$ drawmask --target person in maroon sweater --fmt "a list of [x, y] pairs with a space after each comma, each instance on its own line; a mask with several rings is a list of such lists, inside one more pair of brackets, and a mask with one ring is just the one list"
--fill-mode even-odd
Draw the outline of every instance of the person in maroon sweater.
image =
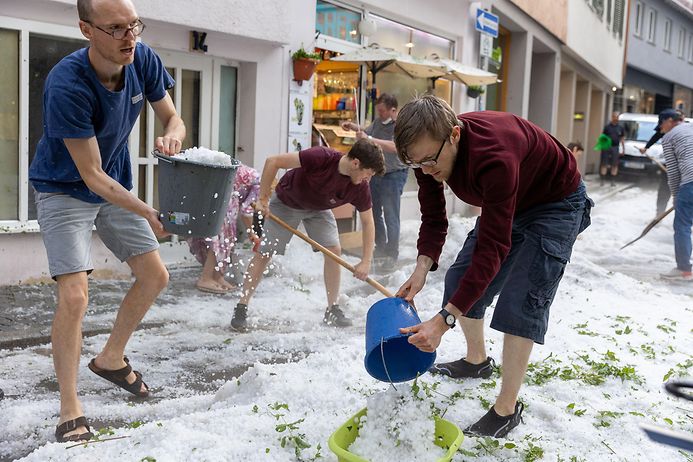
[[409, 342], [426, 352], [434, 351], [447, 331], [459, 320], [467, 342], [467, 355], [458, 361], [434, 365], [431, 371], [453, 377], [490, 377], [495, 362], [486, 355], [483, 327], [485, 310], [499, 294], [490, 327], [504, 333], [502, 387], [494, 405], [480, 420], [464, 430], [467, 434], [503, 437], [519, 423], [524, 406], [517, 399], [534, 342], [543, 344], [551, 305], [577, 236], [589, 225], [592, 202], [588, 197], [574, 158], [568, 149], [544, 130], [513, 114], [490, 111], [468, 113], [457, 116], [446, 102], [434, 96], [424, 96], [405, 105], [400, 112], [395, 129], [395, 143], [402, 162], [416, 169], [422, 218], [417, 245], [418, 255], [414, 272], [396, 293], [410, 302], [424, 287], [428, 271], [436, 271], [448, 228], [444, 183], [463, 201], [481, 208], [481, 214], [453, 264], [446, 273], [442, 310], [432, 318], [401, 332], [411, 334]]
[[[327, 147], [314, 147], [299, 152], [272, 156], [267, 159], [261, 176], [258, 209], [263, 214], [270, 212], [294, 228], [303, 223], [308, 236], [337, 255], [341, 254], [337, 224], [331, 209], [349, 203], [355, 206], [359, 213], [363, 229], [363, 258], [355, 267], [354, 276], [362, 280], [367, 279], [373, 255], [375, 230], [369, 181], [373, 175], [383, 175], [385, 171], [383, 154], [381, 148], [368, 139], [357, 141], [346, 155]], [[231, 327], [239, 332], [247, 330], [247, 314], [248, 304], [273, 254], [282, 254], [293, 234], [270, 219], [265, 219], [262, 240], [258, 251], [253, 257], [244, 276], [242, 296], [234, 311]], [[346, 327], [352, 324], [337, 304], [340, 287], [340, 265], [325, 255], [324, 278], [328, 303], [323, 320], [325, 324], [338, 327]], [[279, 169], [290, 169], [280, 180], [271, 198], [271, 187]]]

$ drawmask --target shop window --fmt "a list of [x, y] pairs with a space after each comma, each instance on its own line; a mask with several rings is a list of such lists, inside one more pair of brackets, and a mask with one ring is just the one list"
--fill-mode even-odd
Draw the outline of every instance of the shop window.
[[668, 18], [665, 20], [664, 27], [664, 38], [663, 49], [668, 52], [672, 51], [671, 50], [671, 44], [672, 24], [672, 20]]
[[327, 2], [318, 0], [316, 6], [316, 30], [322, 34], [328, 36], [354, 43], [361, 44], [361, 36], [358, 30], [358, 25], [361, 20], [361, 13], [337, 6]]
[[657, 14], [655, 10], [649, 8], [648, 15], [648, 24], [647, 41], [652, 44], [655, 44], [656, 36], [656, 26]]
[[19, 206], [19, 127], [18, 119], [19, 115], [19, 32], [0, 29], [0, 62], [4, 63], [0, 68], [0, 113], [0, 220], [18, 220]]
[[[61, 60], [66, 56], [88, 44], [86, 40], [80, 40], [34, 34], [30, 34], [29, 43], [29, 112], [28, 116], [29, 124], [29, 144], [28, 148], [29, 164], [33, 160], [37, 145], [43, 133], [43, 94], [45, 81], [50, 70]], [[29, 184], [28, 189], [28, 216], [30, 220], [36, 219], [36, 213], [33, 190]]]
[[219, 150], [235, 157], [235, 136], [236, 114], [236, 96], [237, 70], [234, 66], [220, 66], [220, 87], [219, 110]]

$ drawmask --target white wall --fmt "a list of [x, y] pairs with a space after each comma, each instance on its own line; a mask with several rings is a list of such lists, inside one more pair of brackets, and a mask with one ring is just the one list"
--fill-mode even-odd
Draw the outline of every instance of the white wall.
[[586, 1], [568, 1], [568, 28], [566, 45], [580, 58], [586, 62], [602, 76], [611, 85], [621, 87], [622, 83], [624, 48], [625, 43], [618, 40], [606, 26], [589, 7]]

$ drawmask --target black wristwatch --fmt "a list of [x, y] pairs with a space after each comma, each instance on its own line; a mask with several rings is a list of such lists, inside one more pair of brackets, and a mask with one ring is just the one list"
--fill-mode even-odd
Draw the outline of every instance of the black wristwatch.
[[450, 313], [445, 309], [444, 308], [440, 310], [438, 314], [442, 316], [447, 326], [451, 329], [455, 327], [455, 325], [456, 319], [454, 315]]

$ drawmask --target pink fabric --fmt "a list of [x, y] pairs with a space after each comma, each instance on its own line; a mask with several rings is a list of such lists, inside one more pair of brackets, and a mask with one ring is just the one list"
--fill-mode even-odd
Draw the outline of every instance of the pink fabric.
[[209, 238], [191, 238], [187, 239], [191, 252], [201, 264], [205, 263], [208, 249], [212, 249], [216, 255], [217, 267], [226, 274], [230, 265], [237, 232], [236, 226], [239, 215], [252, 216], [253, 212], [252, 204], [258, 200], [260, 179], [259, 174], [255, 169], [241, 164], [236, 173], [231, 197], [227, 213], [219, 235]]

